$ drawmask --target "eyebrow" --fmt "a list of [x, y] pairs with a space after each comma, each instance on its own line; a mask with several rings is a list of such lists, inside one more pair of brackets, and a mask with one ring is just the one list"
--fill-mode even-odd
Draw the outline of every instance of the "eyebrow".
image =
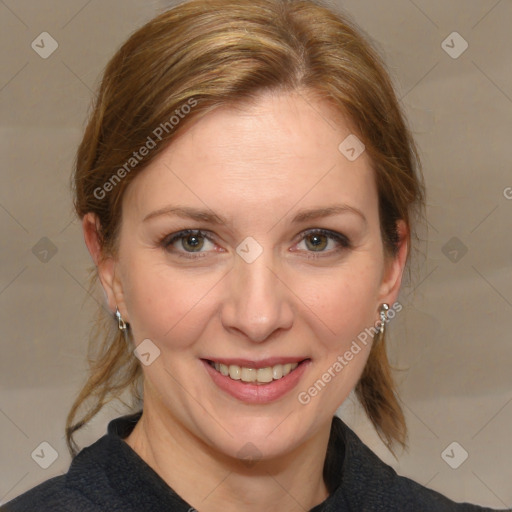
[[342, 214], [349, 213], [357, 214], [364, 222], [366, 226], [367, 220], [364, 214], [358, 209], [352, 206], [344, 204], [339, 205], [334, 205], [320, 208], [301, 210], [296, 214], [292, 221], [296, 223]]
[[179, 206], [167, 206], [150, 213], [144, 217], [143, 222], [145, 222], [155, 217], [165, 215], [173, 215], [184, 218], [215, 224], [226, 224], [227, 222], [225, 218], [216, 214], [212, 211], [198, 209], [198, 208]]
[[[174, 215], [183, 218], [214, 224], [228, 224], [227, 219], [211, 211], [190, 207], [170, 205], [154, 211], [146, 215], [143, 219], [143, 223], [155, 217], [166, 215]], [[364, 214], [358, 209], [352, 206], [344, 204], [340, 204], [317, 208], [300, 210], [291, 221], [294, 223], [299, 223], [341, 214], [352, 213], [358, 215], [367, 225], [367, 220]]]

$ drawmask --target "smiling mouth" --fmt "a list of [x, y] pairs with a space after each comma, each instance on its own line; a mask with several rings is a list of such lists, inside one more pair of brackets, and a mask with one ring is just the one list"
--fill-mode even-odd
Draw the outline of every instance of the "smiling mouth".
[[306, 359], [299, 362], [283, 364], [279, 364], [258, 369], [231, 364], [227, 365], [209, 360], [207, 361], [209, 365], [221, 374], [231, 379], [254, 384], [267, 384], [279, 380], [283, 378], [295, 370], [301, 364], [308, 360]]

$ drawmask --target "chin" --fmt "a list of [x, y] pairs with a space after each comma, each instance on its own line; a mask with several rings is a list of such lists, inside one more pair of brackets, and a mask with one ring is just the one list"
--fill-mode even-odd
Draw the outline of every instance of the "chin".
[[310, 429], [302, 413], [302, 417], [295, 413], [270, 415], [260, 416], [253, 414], [244, 416], [243, 412], [231, 420], [223, 422], [222, 427], [216, 428], [216, 435], [212, 436], [212, 428], [211, 423], [207, 429], [208, 443], [216, 450], [230, 457], [243, 461], [269, 460], [284, 456], [309, 438]]

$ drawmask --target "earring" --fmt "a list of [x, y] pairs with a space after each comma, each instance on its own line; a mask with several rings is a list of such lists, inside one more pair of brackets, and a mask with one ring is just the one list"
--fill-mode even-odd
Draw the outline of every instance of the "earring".
[[389, 306], [387, 303], [383, 303], [380, 307], [380, 331], [379, 329], [380, 335], [383, 335], [385, 328], [385, 323], [387, 320], [387, 311], [389, 310]]
[[123, 320], [122, 316], [117, 307], [116, 308], [115, 317], [117, 318], [118, 322], [118, 326], [119, 330], [124, 331], [126, 331], [128, 327], [128, 324]]

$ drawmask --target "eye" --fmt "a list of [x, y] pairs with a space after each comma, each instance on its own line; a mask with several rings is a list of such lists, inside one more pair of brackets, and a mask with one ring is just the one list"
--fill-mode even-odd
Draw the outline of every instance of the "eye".
[[[185, 230], [167, 236], [161, 241], [161, 245], [169, 252], [173, 253], [178, 253], [179, 256], [192, 258], [203, 257], [199, 255], [214, 249], [215, 245], [210, 235], [206, 232], [199, 230]], [[197, 256], [193, 254], [197, 252]]]
[[[214, 251], [219, 252], [211, 234], [205, 231], [188, 229], [166, 236], [160, 241], [160, 245], [167, 251], [182, 257], [193, 259], [207, 256], [208, 252]], [[313, 258], [335, 254], [351, 247], [350, 240], [343, 234], [328, 230], [318, 228], [309, 230], [301, 234], [301, 239], [292, 251], [303, 251], [308, 254], [307, 258]]]
[[[322, 229], [313, 229], [303, 233], [299, 244], [297, 244], [298, 250], [303, 250], [307, 252], [320, 253], [328, 253], [325, 255], [328, 255], [342, 251], [351, 247], [350, 240], [343, 234], [328, 230]], [[315, 255], [308, 255], [308, 257], [317, 257], [316, 253]]]

